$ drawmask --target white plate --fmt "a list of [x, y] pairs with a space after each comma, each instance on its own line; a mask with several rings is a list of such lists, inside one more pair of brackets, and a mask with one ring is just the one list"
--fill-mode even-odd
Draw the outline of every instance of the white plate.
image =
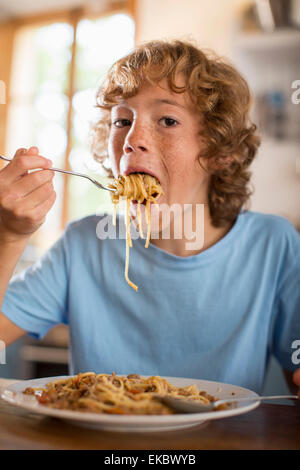
[[[66, 376], [37, 379], [19, 382], [6, 387], [1, 394], [1, 398], [13, 405], [23, 408], [31, 412], [63, 419], [78, 425], [117, 432], [156, 431], [182, 429], [201, 424], [209, 420], [225, 418], [245, 413], [255, 408], [259, 405], [259, 401], [239, 404], [236, 408], [226, 410], [201, 413], [166, 415], [117, 415], [90, 413], [84, 412], [55, 409], [39, 404], [35, 397], [30, 395], [24, 395], [22, 392], [28, 387], [43, 387], [46, 383], [62, 378], [66, 378]], [[216, 382], [186, 378], [164, 377], [171, 383], [179, 387], [196, 384], [199, 390], [204, 390], [209, 394], [219, 398], [237, 397], [259, 397], [256, 393], [248, 389], [232, 385]]]

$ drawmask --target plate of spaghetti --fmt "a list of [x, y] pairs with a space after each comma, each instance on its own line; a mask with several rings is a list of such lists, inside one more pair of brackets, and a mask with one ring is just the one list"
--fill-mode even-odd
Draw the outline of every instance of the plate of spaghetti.
[[97, 374], [92, 371], [71, 376], [44, 378], [18, 382], [9, 386], [2, 391], [1, 398], [13, 405], [21, 407], [31, 412], [62, 419], [67, 420], [75, 424], [100, 429], [129, 432], [144, 431], [160, 431], [186, 428], [199, 425], [209, 420], [225, 418], [250, 411], [258, 406], [260, 402], [243, 403], [233, 407], [208, 412], [184, 414], [176, 412], [160, 401], [158, 397], [169, 395], [184, 399], [201, 401], [207, 403], [212, 399], [233, 397], [254, 397], [259, 396], [254, 392], [242, 387], [216, 382], [195, 379], [153, 376], [142, 376], [138, 374], [119, 375], [113, 374]]

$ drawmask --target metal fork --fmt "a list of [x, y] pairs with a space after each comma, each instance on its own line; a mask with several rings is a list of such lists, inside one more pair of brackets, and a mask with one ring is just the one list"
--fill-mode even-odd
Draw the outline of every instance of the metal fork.
[[[115, 192], [116, 190], [112, 188], [107, 187], [103, 185], [94, 179], [89, 176], [88, 175], [76, 172], [73, 172], [56, 168], [52, 167], [53, 168], [49, 168], [49, 170], [64, 173], [70, 175], [79, 176], [85, 178], [89, 180], [99, 188], [102, 189], [112, 192]], [[0, 159], [10, 162], [13, 160], [11, 159], [10, 159], [1, 155], [0, 154]]]
[[210, 402], [211, 403], [207, 404], [195, 401], [168, 396], [157, 396], [156, 398], [160, 401], [177, 411], [185, 413], [197, 413], [211, 411], [221, 405], [228, 404], [236, 404], [242, 402], [262, 401], [278, 399], [289, 399], [298, 400], [300, 396], [294, 395], [281, 395], [279, 396], [258, 396], [254, 397], [232, 398], [222, 399]]

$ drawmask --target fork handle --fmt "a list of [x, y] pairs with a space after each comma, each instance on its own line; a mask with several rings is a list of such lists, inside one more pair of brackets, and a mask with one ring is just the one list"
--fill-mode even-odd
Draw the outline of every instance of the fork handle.
[[6, 161], [10, 161], [9, 162], [13, 160], [11, 159], [10, 159], [1, 155], [0, 154], [0, 159], [2, 159]]
[[[69, 175], [73, 175], [83, 177], [87, 179], [100, 188], [111, 192], [115, 192], [115, 190], [111, 188], [106, 187], [97, 181], [85, 174], [80, 173], [72, 171], [64, 170], [58, 168], [52, 167], [48, 169], [49, 170], [67, 174]], [[0, 154], [0, 159], [11, 162], [13, 160], [11, 159], [10, 159], [1, 155]]]
[[260, 401], [265, 401], [277, 399], [292, 399], [296, 400], [299, 399], [299, 395], [279, 395], [275, 396], [267, 396], [247, 397], [237, 398], [221, 399], [216, 401], [215, 404], [219, 405], [220, 404], [230, 403], [235, 402], [239, 403], [239, 402]]
[[87, 175], [80, 173], [72, 171], [64, 170], [53, 167], [49, 169], [49, 170], [58, 172], [63, 173], [70, 175], [74, 175], [76, 176], [83, 177], [89, 180], [93, 183], [97, 185], [97, 186], [102, 188], [103, 189], [107, 189], [100, 185], [102, 184], [95, 181], [95, 180]]
[[68, 174], [73, 175], [89, 178], [88, 176], [80, 173], [68, 171], [69, 170], [64, 170], [53, 167], [50, 167], [52, 168], [48, 168], [50, 169], [48, 170], [55, 171]]
[[[59, 172], [68, 174], [73, 175], [85, 177], [89, 179], [91, 179], [86, 175], [75, 172], [73, 172], [52, 167], [53, 168], [49, 168], [49, 170]], [[0, 154], [0, 159], [2, 159], [9, 162], [13, 161], [13, 159], [10, 159], [1, 155]]]
[[80, 173], [73, 171], [64, 170], [52, 167], [49, 170], [55, 171], [63, 173], [70, 175], [73, 175], [85, 178], [87, 179], [99, 188], [112, 192], [115, 192], [115, 190], [111, 188], [109, 188], [103, 185], [94, 179], [89, 176], [85, 174]]

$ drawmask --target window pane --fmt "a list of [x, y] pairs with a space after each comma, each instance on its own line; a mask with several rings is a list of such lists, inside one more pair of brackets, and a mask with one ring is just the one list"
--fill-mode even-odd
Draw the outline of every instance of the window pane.
[[[71, 55], [71, 48], [73, 37], [73, 29], [68, 23], [56, 23], [51, 25], [36, 27], [24, 27], [19, 30], [16, 37], [12, 69], [11, 96], [8, 119], [7, 152], [12, 157], [18, 147], [38, 146], [41, 155], [51, 159], [54, 165], [60, 167], [64, 165], [64, 161], [67, 142], [66, 128], [68, 107], [68, 99], [67, 94], [69, 82], [69, 74]], [[63, 188], [63, 179], [61, 175], [56, 174], [54, 178], [54, 184], [57, 195], [57, 200], [48, 215], [45, 223], [37, 233], [35, 237], [42, 249], [47, 248], [59, 235], [61, 228], [61, 223]]]
[[76, 81], [76, 89], [80, 90], [96, 86], [97, 82], [102, 78], [110, 66], [117, 60], [131, 51], [134, 46], [134, 22], [127, 14], [115, 14], [114, 15], [93, 21], [86, 19], [79, 22], [77, 33], [77, 45], [78, 49], [77, 56]]
[[73, 39], [73, 29], [71, 25], [63, 23], [55, 23], [37, 30], [35, 37], [35, 43], [37, 54], [38, 67], [37, 74], [37, 88], [40, 89], [54, 90], [62, 93], [68, 93], [69, 77], [69, 66], [71, 59], [71, 47]]
[[[107, 184], [108, 180], [104, 175], [100, 164], [94, 161], [88, 147], [88, 135], [90, 127], [90, 122], [96, 119], [98, 111], [95, 107], [95, 97], [97, 84], [102, 80], [109, 67], [118, 59], [131, 51], [134, 46], [134, 21], [126, 14], [116, 14], [96, 20], [83, 19], [78, 25], [77, 36], [77, 48], [75, 82], [76, 93], [73, 98], [72, 141], [72, 150], [69, 157], [69, 163], [73, 170], [88, 174], [104, 184]], [[112, 212], [112, 206], [109, 193], [96, 188], [92, 183], [81, 178], [72, 177], [69, 186], [69, 218], [74, 219], [98, 212]]]

